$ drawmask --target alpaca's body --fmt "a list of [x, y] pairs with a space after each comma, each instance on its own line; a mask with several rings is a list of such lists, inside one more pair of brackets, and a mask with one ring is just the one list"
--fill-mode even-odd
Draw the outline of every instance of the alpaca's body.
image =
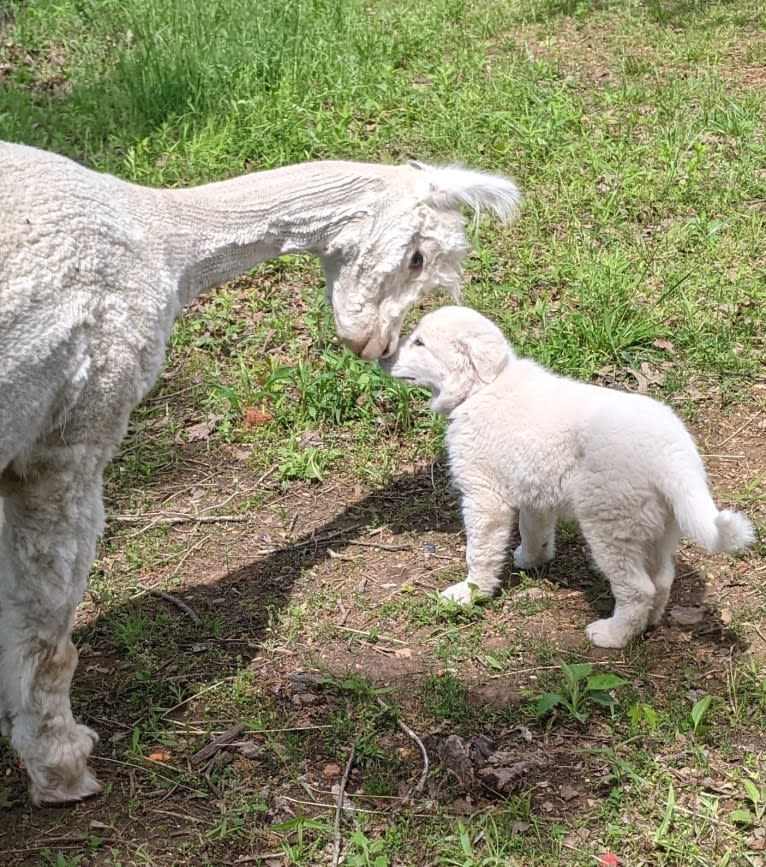
[[[22, 476], [27, 459], [36, 460], [36, 450], [65, 442], [97, 444], [104, 449], [115, 449], [124, 435], [130, 410], [153, 385], [163, 360], [167, 340], [181, 305], [173, 275], [166, 266], [162, 238], [146, 232], [155, 220], [160, 223], [165, 206], [155, 191], [139, 189], [107, 175], [96, 174], [54, 155], [46, 154], [44, 164], [28, 160], [29, 149], [0, 145], [3, 183], [23, 192], [23, 198], [11, 199], [0, 221], [0, 260], [4, 279], [0, 283], [0, 331], [3, 343], [0, 353], [0, 473], [10, 465]], [[53, 170], [44, 186], [37, 183], [49, 165]], [[106, 407], [121, 406], [119, 421]], [[19, 453], [20, 442], [28, 446]]]
[[339, 335], [355, 353], [375, 358], [395, 344], [404, 314], [422, 293], [439, 284], [456, 291], [461, 259], [467, 250], [458, 204], [482, 205], [510, 217], [518, 199], [512, 182], [462, 170], [349, 163], [309, 163], [185, 190], [156, 190], [133, 185], [40, 150], [0, 143], [0, 505], [0, 731], [10, 736], [30, 772], [34, 801], [58, 802], [86, 797], [99, 787], [85, 765], [96, 735], [73, 721], [67, 693], [78, 657], [70, 638], [75, 607], [81, 598], [103, 524], [102, 472], [125, 434], [130, 412], [157, 380], [174, 320], [184, 304], [202, 292], [284, 252], [308, 251], [322, 258]]
[[683, 533], [710, 551], [740, 551], [753, 541], [752, 525], [742, 515], [717, 509], [709, 493], [704, 467], [690, 434], [669, 407], [648, 397], [620, 392], [557, 376], [531, 360], [517, 358], [494, 323], [466, 308], [444, 307], [426, 316], [384, 366], [394, 376], [432, 389], [432, 407], [449, 417], [446, 442], [452, 476], [461, 494], [467, 541], [468, 578], [443, 591], [443, 596], [468, 604], [474, 591], [489, 596], [497, 589], [511, 531], [513, 511], [518, 510], [522, 544], [514, 552], [515, 565], [522, 569], [541, 565], [553, 558], [556, 518], [565, 517], [578, 521], [596, 562], [609, 581], [616, 601], [613, 617], [591, 623], [586, 632], [595, 645], [618, 648], [663, 616], [674, 575], [673, 556]]

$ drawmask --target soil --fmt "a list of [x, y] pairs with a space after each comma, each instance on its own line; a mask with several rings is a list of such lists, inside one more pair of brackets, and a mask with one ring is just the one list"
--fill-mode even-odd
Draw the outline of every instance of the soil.
[[[379, 490], [339, 476], [324, 484], [295, 484], [285, 493], [271, 477], [259, 484], [266, 502], [242, 521], [173, 524], [169, 538], [185, 542], [183, 564], [153, 565], [142, 585], [171, 592], [171, 600], [149, 593], [113, 606], [87, 599], [79, 610], [75, 637], [82, 656], [72, 689], [75, 712], [102, 735], [94, 763], [108, 791], [89, 802], [66, 808], [32, 809], [26, 795], [26, 776], [8, 751], [0, 753], [5, 809], [0, 801], [0, 865], [38, 864], [45, 850], [83, 856], [80, 865], [202, 863], [203, 854], [216, 864], [250, 863], [283, 864], [265, 827], [286, 818], [332, 812], [348, 743], [328, 743], [321, 735], [335, 714], [355, 713], [347, 695], [326, 680], [359, 675], [380, 689], [426, 746], [434, 770], [416, 801], [419, 814], [445, 809], [458, 815], [524, 792], [541, 818], [565, 819], [608, 795], [609, 766], [597, 750], [608, 740], [603, 724], [527, 728], [514, 721], [562, 651], [624, 673], [635, 687], [657, 695], [691, 670], [704, 691], [723, 693], [732, 657], [766, 654], [766, 630], [761, 629], [765, 567], [757, 554], [734, 560], [683, 546], [668, 616], [643, 640], [640, 671], [629, 652], [591, 649], [583, 635], [585, 625], [612, 605], [607, 585], [590, 571], [582, 542], [574, 533], [561, 539], [556, 560], [529, 585], [509, 573], [507, 604], [482, 610], [482, 644], [473, 654], [452, 660], [435, 654], [440, 632], [464, 625], [412, 619], [401, 599], [422, 605], [422, 597], [458, 578], [464, 565], [464, 542], [456, 498], [450, 491], [442, 462], [410, 466]], [[703, 399], [694, 428], [718, 503], [742, 508], [763, 526], [766, 514], [766, 388], [759, 383], [746, 403], [722, 409]], [[146, 710], [131, 705], [138, 662], [115, 643], [113, 626], [126, 613], [166, 624], [167, 649], [161, 633], [147, 650], [151, 679], [186, 687], [193, 666], [193, 691], [164, 717], [187, 734], [169, 747], [159, 744], [153, 759], [126, 758], [125, 739], [146, 720]], [[148, 513], [159, 512], [172, 494], [174, 511], [196, 514], [231, 497], [225, 512], [233, 514], [257, 481], [238, 448], [224, 447], [213, 457], [186, 443], [175, 475], [148, 483]], [[406, 732], [392, 723], [377, 745], [398, 761], [397, 791], [368, 795], [369, 775], [359, 766], [350, 775], [347, 792], [383, 823], [421, 777], [420, 748]], [[421, 690], [428, 678], [453, 672], [468, 684], [468, 707], [497, 712], [482, 731], [468, 731], [458, 718], [436, 720], [424, 709]], [[299, 769], [276, 754], [262, 734], [240, 732], [201, 766], [193, 756], [218, 733], [258, 716], [260, 700], [269, 706], [272, 720], [303, 742]], [[253, 835], [246, 848], [233, 848], [210, 831], [232, 805], [249, 799], [269, 802], [268, 813], [251, 815]], [[203, 691], [249, 671], [254, 677], [227, 718], [210, 720]], [[716, 763], [736, 763], [745, 751], [764, 749], [759, 732], [734, 732], [726, 758], [712, 754], [710, 776], [716, 780]], [[289, 634], [289, 611], [317, 605], [297, 634]], [[486, 658], [511, 649], [512, 666], [498, 673]], [[112, 522], [110, 530], [126, 540], [141, 529]], [[537, 651], [543, 641], [551, 647], [550, 664], [542, 664]], [[173, 600], [182, 600], [203, 622], [202, 628]], [[673, 764], [673, 755], [655, 758]]]

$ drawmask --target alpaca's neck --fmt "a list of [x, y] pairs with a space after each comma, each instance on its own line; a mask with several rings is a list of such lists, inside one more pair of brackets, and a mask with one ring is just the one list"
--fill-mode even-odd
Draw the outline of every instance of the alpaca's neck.
[[359, 163], [317, 162], [250, 174], [230, 180], [182, 190], [168, 191], [164, 194], [169, 205], [170, 224], [165, 231], [170, 267], [178, 276], [180, 300], [184, 304], [204, 291], [236, 277], [263, 261], [287, 253], [304, 251], [321, 255], [344, 224], [369, 211], [372, 196], [383, 188], [385, 168]]

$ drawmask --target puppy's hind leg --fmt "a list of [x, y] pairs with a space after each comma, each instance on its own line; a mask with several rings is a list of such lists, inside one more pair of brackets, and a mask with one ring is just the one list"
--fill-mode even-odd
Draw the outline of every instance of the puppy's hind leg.
[[515, 550], [513, 554], [514, 565], [520, 569], [539, 567], [553, 559], [555, 552], [555, 528], [556, 514], [551, 511], [534, 511], [530, 509], [522, 508], [519, 515], [519, 530], [521, 538], [521, 543]]
[[464, 605], [469, 604], [475, 596], [492, 596], [500, 584], [499, 578], [507, 553], [511, 531], [512, 507], [497, 497], [482, 490], [480, 496], [466, 496], [463, 502], [463, 515], [467, 540], [466, 556], [468, 571], [467, 579], [442, 591], [441, 596]]
[[661, 620], [667, 605], [675, 573], [674, 555], [681, 537], [681, 532], [675, 519], [671, 517], [664, 534], [657, 542], [652, 553], [650, 570], [650, 574], [655, 586], [656, 593], [648, 623], [653, 626], [657, 625]]
[[615, 601], [615, 607], [611, 617], [595, 621], [586, 628], [586, 636], [596, 646], [610, 648], [622, 648], [631, 639], [644, 631], [654, 606], [656, 595], [655, 585], [645, 569], [645, 553], [642, 545], [611, 536], [605, 527], [599, 527], [599, 533], [589, 532], [588, 526], [580, 524], [588, 542], [597, 565], [609, 581]]

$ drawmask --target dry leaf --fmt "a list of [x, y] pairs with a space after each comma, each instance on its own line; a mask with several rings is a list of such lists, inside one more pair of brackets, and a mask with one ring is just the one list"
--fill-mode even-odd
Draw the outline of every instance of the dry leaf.
[[562, 798], [566, 801], [570, 801], [579, 796], [579, 791], [575, 789], [575, 788], [568, 784], [564, 784], [559, 787], [559, 793]]
[[159, 751], [150, 753], [147, 757], [149, 761], [160, 763], [167, 763], [172, 761], [172, 754], [168, 752]]
[[273, 420], [273, 415], [267, 411], [262, 407], [248, 407], [245, 412], [243, 420], [243, 426], [248, 429], [266, 424]]
[[213, 414], [204, 421], [191, 425], [184, 430], [185, 437], [179, 434], [176, 438], [176, 442], [181, 443], [185, 442], [204, 441], [208, 439], [218, 423], [220, 421], [224, 419], [224, 415], [217, 415]]
[[[186, 435], [185, 440], [189, 442], [199, 441], [203, 441], [209, 438], [210, 434], [210, 429], [207, 422], [201, 422], [185, 429], [185, 433]], [[178, 438], [183, 442], [184, 438]]]
[[661, 338], [654, 341], [653, 346], [657, 348], [668, 352], [672, 354], [676, 351], [673, 343], [669, 339]]

